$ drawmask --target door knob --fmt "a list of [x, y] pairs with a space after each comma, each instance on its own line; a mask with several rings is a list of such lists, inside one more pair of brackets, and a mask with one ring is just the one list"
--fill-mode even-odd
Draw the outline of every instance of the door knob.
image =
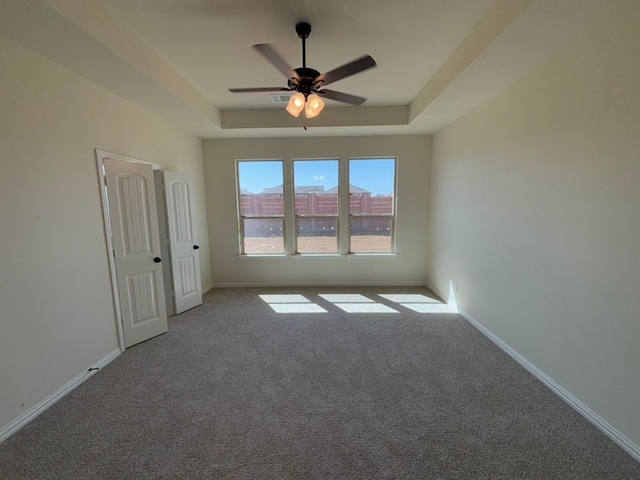
[[194, 245], [193, 248], [195, 250], [199, 249], [200, 247], [198, 245]]
[[161, 262], [161, 258], [160, 257], [156, 257], [152, 260], [156, 263], [160, 263]]

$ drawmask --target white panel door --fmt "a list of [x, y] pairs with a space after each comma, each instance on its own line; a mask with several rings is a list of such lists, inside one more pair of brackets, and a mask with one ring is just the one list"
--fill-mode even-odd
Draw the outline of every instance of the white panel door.
[[125, 347], [129, 347], [155, 336], [164, 333], [168, 330], [163, 284], [160, 243], [153, 171], [151, 165], [104, 159], [107, 182], [107, 191], [119, 297], [121, 310]]
[[177, 314], [202, 304], [202, 295], [197, 237], [197, 230], [193, 207], [193, 191], [191, 175], [184, 173], [165, 171], [165, 188], [167, 207], [167, 215], [172, 265], [173, 284], [174, 288], [175, 312]]

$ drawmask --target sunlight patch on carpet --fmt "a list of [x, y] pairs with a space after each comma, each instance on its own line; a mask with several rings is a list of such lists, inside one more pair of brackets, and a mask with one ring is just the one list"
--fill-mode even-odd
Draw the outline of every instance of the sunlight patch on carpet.
[[300, 294], [266, 294], [264, 295], [258, 295], [262, 300], [269, 304], [274, 303], [282, 304], [287, 303], [306, 303], [311, 302], [307, 298]]
[[328, 301], [332, 303], [360, 303], [373, 302], [375, 301], [360, 294], [319, 294], [319, 296]]
[[390, 301], [403, 304], [406, 303], [441, 303], [440, 300], [436, 299], [420, 294], [378, 294], [378, 296], [382, 297]]
[[280, 304], [276, 303], [272, 303], [268, 305], [277, 313], [328, 313], [325, 309], [318, 305], [313, 303], [301, 303], [297, 304], [291, 303], [284, 303]]
[[382, 304], [378, 303], [335, 303], [334, 305], [339, 308], [348, 313], [399, 313], [398, 311], [392, 308]]

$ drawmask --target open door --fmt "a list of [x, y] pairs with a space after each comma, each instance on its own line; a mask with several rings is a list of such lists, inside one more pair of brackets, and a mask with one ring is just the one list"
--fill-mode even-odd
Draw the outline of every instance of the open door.
[[152, 165], [128, 162], [106, 158], [104, 161], [113, 250], [125, 347], [129, 347], [157, 335], [168, 331], [161, 262], [161, 255], [153, 171]]
[[184, 173], [164, 171], [167, 209], [167, 218], [171, 256], [175, 306], [175, 313], [177, 314], [202, 304], [202, 295], [199, 260], [199, 246], [197, 242], [197, 231], [193, 208], [193, 191], [191, 175]]

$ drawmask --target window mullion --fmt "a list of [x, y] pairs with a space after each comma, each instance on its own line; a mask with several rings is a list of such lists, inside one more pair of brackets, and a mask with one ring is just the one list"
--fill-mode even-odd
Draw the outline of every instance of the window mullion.
[[339, 253], [343, 255], [348, 254], [350, 249], [349, 240], [349, 230], [350, 232], [349, 217], [349, 166], [348, 159], [340, 159], [339, 164], [339, 216], [338, 225], [339, 247]]
[[239, 220], [239, 250], [241, 255], [245, 255], [246, 254], [244, 244], [245, 230], [244, 225], [244, 221], [245, 217], [240, 215]]
[[284, 206], [284, 250], [287, 255], [291, 255], [296, 251], [295, 242], [296, 231], [295, 210], [295, 199], [293, 183], [294, 181], [293, 176], [292, 159], [288, 158], [283, 161], [283, 170], [284, 180], [283, 184]]

